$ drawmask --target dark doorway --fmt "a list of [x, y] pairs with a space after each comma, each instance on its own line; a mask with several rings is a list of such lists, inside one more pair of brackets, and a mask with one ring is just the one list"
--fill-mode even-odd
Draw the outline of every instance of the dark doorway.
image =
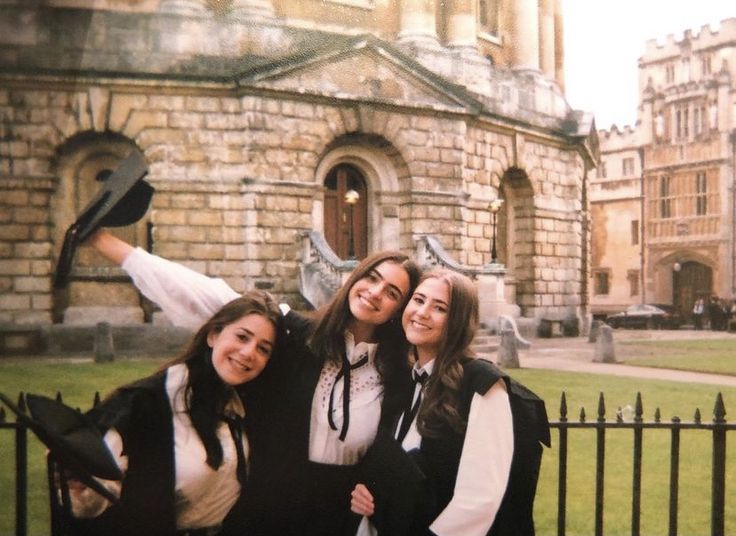
[[683, 317], [690, 319], [694, 303], [698, 298], [702, 298], [707, 302], [712, 293], [712, 269], [706, 265], [693, 261], [681, 263], [680, 271], [673, 272], [673, 304]]
[[[341, 164], [331, 169], [325, 180], [324, 223], [324, 234], [328, 243], [340, 258], [345, 259], [352, 257], [362, 260], [367, 254], [367, 191], [365, 181], [360, 171], [352, 165], [346, 164]], [[346, 199], [346, 194], [351, 190], [357, 193], [357, 199], [353, 204], [349, 204]]]

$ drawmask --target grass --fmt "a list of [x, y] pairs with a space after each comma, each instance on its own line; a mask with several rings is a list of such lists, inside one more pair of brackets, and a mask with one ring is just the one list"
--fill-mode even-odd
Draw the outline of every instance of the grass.
[[[550, 420], [558, 420], [561, 392], [566, 392], [569, 420], [578, 420], [583, 407], [588, 421], [596, 419], [600, 392], [605, 393], [605, 414], [608, 420], [614, 419], [616, 410], [621, 407], [626, 415], [634, 405], [638, 391], [642, 394], [645, 421], [651, 421], [657, 407], [665, 421], [676, 415], [687, 421], [691, 420], [696, 408], [700, 408], [704, 422], [710, 421], [717, 393], [722, 392], [727, 408], [736, 404], [736, 388], [722, 388], [705, 385], [529, 369], [511, 371], [512, 375], [546, 399]], [[106, 364], [1, 360], [0, 365], [0, 391], [14, 398], [20, 390], [52, 396], [61, 391], [67, 404], [84, 409], [89, 407], [96, 389], [103, 395], [116, 386], [146, 375], [160, 366], [161, 361], [122, 361]], [[703, 431], [689, 431], [682, 434], [680, 473], [681, 480], [679, 534], [697, 535], [710, 533], [710, 433]], [[569, 437], [567, 520], [566, 529], [569, 536], [587, 536], [593, 533], [595, 480], [595, 430], [570, 430]], [[604, 530], [607, 535], [630, 534], [632, 471], [632, 434], [630, 430], [608, 430], [606, 445], [605, 500]], [[641, 533], [647, 536], [667, 535], [669, 488], [669, 433], [655, 430], [644, 433], [644, 447]], [[553, 430], [553, 448], [545, 452], [535, 508], [536, 532], [541, 536], [556, 534], [557, 516], [557, 433]], [[43, 447], [31, 436], [29, 454], [29, 535], [48, 534], [48, 512]], [[10, 434], [2, 433], [0, 439], [0, 534], [13, 533], [13, 482], [14, 452]], [[736, 505], [732, 501], [733, 491], [726, 487], [726, 534], [736, 534]], [[736, 442], [729, 437], [727, 457], [727, 483], [736, 482]]]
[[617, 344], [618, 353], [617, 357], [628, 365], [673, 369], [729, 375], [736, 376], [736, 336], [729, 339], [719, 339], [668, 341], [622, 341]]

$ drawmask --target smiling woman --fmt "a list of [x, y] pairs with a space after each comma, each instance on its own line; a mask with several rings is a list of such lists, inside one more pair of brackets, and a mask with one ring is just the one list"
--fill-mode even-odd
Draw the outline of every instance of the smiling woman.
[[105, 442], [125, 476], [121, 482], [108, 481], [103, 484], [120, 499], [113, 504], [70, 476], [68, 484], [72, 515], [65, 521], [75, 534], [132, 534], [136, 533], [173, 535], [183, 530], [211, 530], [221, 526], [233, 506], [237, 503], [245, 477], [249, 446], [244, 427], [244, 407], [236, 388], [255, 379], [265, 368], [276, 342], [277, 327], [281, 320], [280, 310], [270, 296], [260, 291], [253, 291], [225, 305], [197, 331], [184, 354], [152, 376], [120, 388], [87, 414], [105, 433]]

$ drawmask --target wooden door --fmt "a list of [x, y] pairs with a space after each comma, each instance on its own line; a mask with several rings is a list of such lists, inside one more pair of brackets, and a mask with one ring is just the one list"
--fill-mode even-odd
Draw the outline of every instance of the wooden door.
[[[365, 181], [360, 171], [352, 165], [346, 164], [340, 164], [332, 169], [328, 174], [325, 180], [324, 221], [324, 232], [326, 240], [331, 247], [340, 258], [345, 259], [351, 258], [362, 259], [367, 255], [367, 191]], [[358, 195], [357, 201], [351, 205], [346, 202], [346, 193], [353, 189]]]
[[673, 298], [675, 307], [679, 310], [683, 318], [689, 318], [691, 314], [694, 303], [698, 298], [702, 298], [707, 302], [712, 293], [712, 269], [704, 264], [692, 261], [682, 263], [680, 271], [673, 274]]

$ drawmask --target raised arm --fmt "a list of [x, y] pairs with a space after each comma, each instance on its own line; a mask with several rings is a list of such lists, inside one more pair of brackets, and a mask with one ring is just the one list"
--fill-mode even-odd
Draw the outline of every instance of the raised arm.
[[140, 248], [134, 247], [105, 230], [99, 230], [86, 242], [104, 256], [122, 267], [132, 279], [136, 287], [148, 298], [158, 305], [174, 325], [196, 330], [224, 305], [240, 295], [221, 279], [208, 277], [184, 266], [148, 253]]

